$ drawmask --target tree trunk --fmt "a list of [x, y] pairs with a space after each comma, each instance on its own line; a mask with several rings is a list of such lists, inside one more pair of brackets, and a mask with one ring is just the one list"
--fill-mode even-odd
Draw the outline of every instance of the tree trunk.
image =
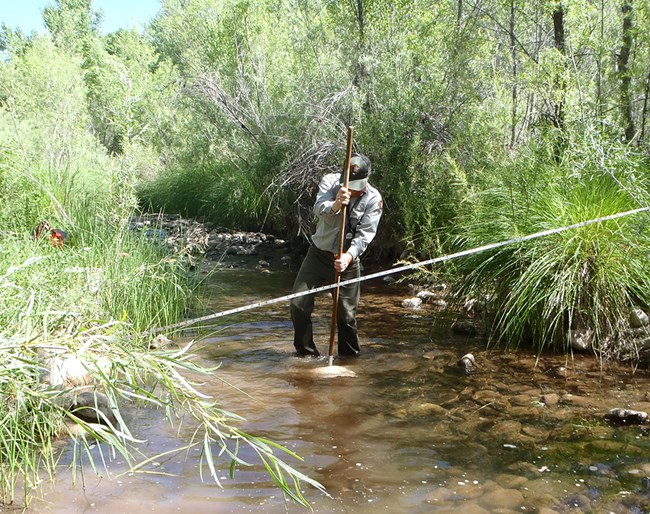
[[515, 0], [511, 0], [510, 9], [510, 18], [509, 29], [510, 43], [511, 59], [512, 63], [511, 68], [512, 73], [511, 106], [511, 125], [510, 146], [514, 147], [516, 143], [517, 104], [518, 96], [518, 78], [517, 55], [516, 48], [517, 42], [515, 32], [515, 19], [516, 9]]
[[645, 139], [645, 135], [646, 121], [648, 109], [648, 104], [650, 93], [650, 68], [646, 78], [646, 85], [644, 94], [643, 105], [641, 116], [641, 126], [639, 138], [639, 144], [643, 143]]
[[[596, 118], [602, 126], [603, 111], [602, 98], [602, 54], [601, 50], [598, 50], [595, 61], [596, 63], [596, 86], [595, 111]], [[604, 4], [605, 0], [601, 0], [600, 7], [600, 20], [599, 35], [601, 44], [604, 40], [604, 34], [605, 6]]]
[[632, 0], [623, 0], [621, 11], [623, 15], [622, 40], [620, 51], [617, 57], [618, 70], [617, 71], [620, 78], [620, 102], [622, 118], [625, 134], [625, 140], [628, 142], [633, 139], [635, 130], [632, 112], [631, 89], [631, 77], [629, 67], [629, 62], [633, 40], [632, 32], [633, 24], [632, 19], [633, 11]]
[[[556, 85], [559, 95], [559, 100], [554, 104], [553, 122], [556, 128], [563, 132], [565, 129], [565, 120], [564, 103], [566, 92], [566, 83], [564, 77], [565, 67], [563, 66], [558, 79], [556, 79]], [[560, 1], [558, 2], [553, 13], [554, 41], [556, 50], [565, 58], [566, 56], [564, 21], [564, 9]]]
[[364, 11], [363, 0], [357, 0], [357, 21], [359, 26], [360, 38], [363, 43], [364, 39], [364, 27], [365, 29], [364, 22], [365, 22], [364, 17]]
[[355, 19], [358, 29], [359, 36], [358, 41], [359, 41], [355, 68], [352, 82], [355, 87], [362, 87], [365, 76], [365, 68], [362, 62], [362, 57], [365, 51], [365, 25], [363, 0], [357, 0], [351, 4], [354, 10]]

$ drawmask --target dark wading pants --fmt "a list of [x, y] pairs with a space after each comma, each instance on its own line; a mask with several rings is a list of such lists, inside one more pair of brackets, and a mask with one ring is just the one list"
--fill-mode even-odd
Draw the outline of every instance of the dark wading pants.
[[[339, 303], [337, 311], [338, 346], [338, 354], [343, 356], [356, 355], [360, 352], [359, 341], [357, 330], [356, 314], [360, 296], [360, 283], [339, 287]], [[335, 283], [336, 275], [334, 267], [334, 255], [311, 246], [308, 251], [295, 280], [292, 293], [303, 292], [319, 286]], [[312, 314], [314, 307], [314, 294], [292, 299], [291, 304], [291, 315], [294, 327], [294, 345], [298, 354], [318, 356], [320, 354], [314, 343], [313, 335]], [[355, 258], [341, 275], [341, 281], [360, 277], [360, 260]]]

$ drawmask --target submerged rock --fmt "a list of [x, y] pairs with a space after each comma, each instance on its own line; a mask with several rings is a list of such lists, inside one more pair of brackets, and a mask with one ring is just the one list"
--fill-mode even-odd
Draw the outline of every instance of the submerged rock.
[[452, 324], [451, 329], [454, 333], [471, 336], [475, 336], [478, 332], [478, 328], [476, 324], [472, 321], [466, 320], [459, 320]]

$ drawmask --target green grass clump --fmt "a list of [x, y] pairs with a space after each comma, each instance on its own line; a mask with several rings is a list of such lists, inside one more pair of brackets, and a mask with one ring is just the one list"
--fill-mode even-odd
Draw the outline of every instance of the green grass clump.
[[[630, 345], [625, 333], [631, 310], [636, 306], [647, 308], [650, 304], [650, 269], [648, 265], [650, 238], [647, 212], [592, 224], [497, 249], [458, 261], [458, 270], [465, 277], [459, 288], [460, 294], [484, 298], [490, 311], [492, 342], [512, 348], [527, 340], [539, 350], [547, 348], [571, 352], [571, 330], [593, 333], [593, 348], [600, 354], [616, 358]], [[614, 160], [607, 169], [598, 165], [594, 156], [578, 153], [557, 168], [545, 168], [532, 161], [529, 169], [524, 166], [500, 175], [503, 181], [473, 197], [472, 212], [464, 221], [463, 235], [456, 240], [465, 248], [477, 247], [636, 209], [647, 203], [645, 175], [638, 167], [643, 162], [632, 159]]]

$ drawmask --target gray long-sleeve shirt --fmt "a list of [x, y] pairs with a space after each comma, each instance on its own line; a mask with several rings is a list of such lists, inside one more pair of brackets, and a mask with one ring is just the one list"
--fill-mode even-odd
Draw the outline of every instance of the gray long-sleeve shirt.
[[[378, 190], [368, 184], [361, 196], [351, 198], [350, 203], [346, 209], [349, 217], [348, 230], [344, 247], [355, 258], [359, 257], [365, 250], [376, 234], [383, 207], [383, 200]], [[339, 182], [340, 174], [333, 173], [324, 176], [319, 185], [319, 189], [313, 211], [318, 220], [316, 230], [312, 237], [313, 244], [320, 249], [338, 255], [338, 245], [341, 211], [334, 213], [331, 208], [336, 199], [336, 195], [341, 186]]]

